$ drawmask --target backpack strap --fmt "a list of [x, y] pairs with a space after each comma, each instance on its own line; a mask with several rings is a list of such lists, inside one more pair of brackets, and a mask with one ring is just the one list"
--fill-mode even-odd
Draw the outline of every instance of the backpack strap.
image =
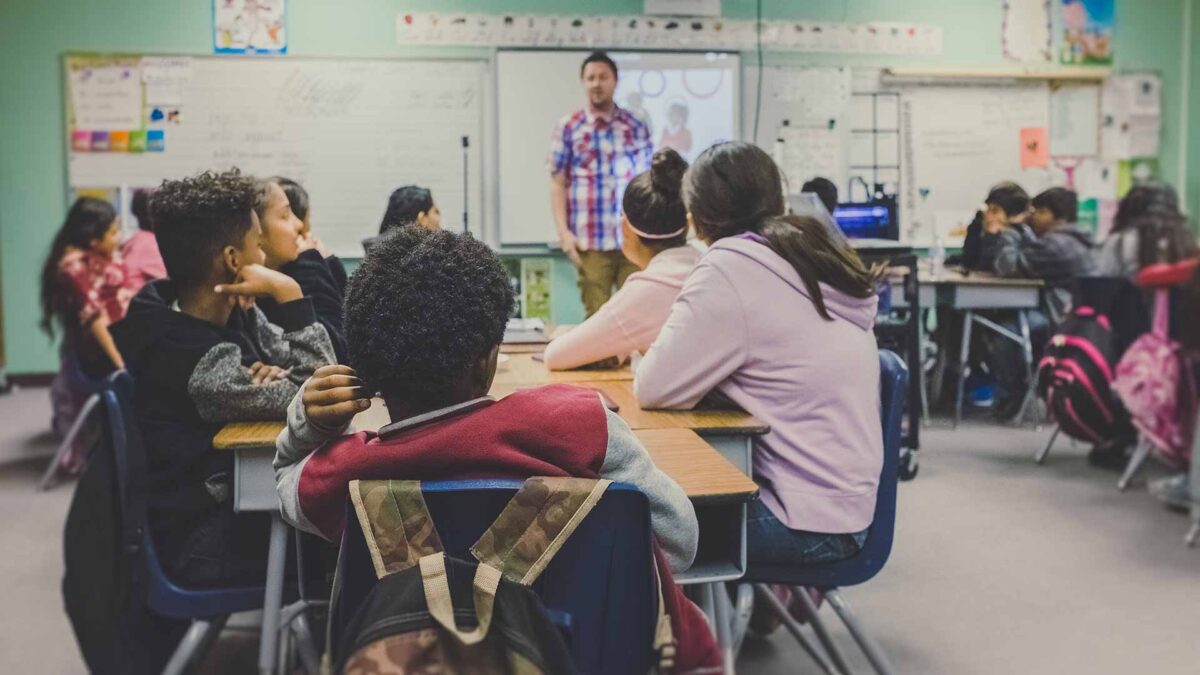
[[527, 479], [498, 517], [470, 550], [481, 565], [498, 569], [511, 581], [525, 585], [532, 584], [603, 495], [611, 481], [560, 477], [537, 477]]
[[473, 593], [477, 626], [469, 630], [460, 629], [455, 620], [453, 603], [448, 581], [444, 553], [439, 552], [420, 558], [419, 562], [427, 607], [432, 617], [445, 629], [466, 645], [473, 645], [483, 640], [487, 635], [493, 615], [496, 594], [502, 574], [499, 570], [482, 562], [477, 566], [473, 584]]
[[443, 547], [423, 498], [420, 481], [372, 480], [354, 480], [349, 483], [350, 496], [378, 578], [413, 567], [423, 558], [443, 551]]

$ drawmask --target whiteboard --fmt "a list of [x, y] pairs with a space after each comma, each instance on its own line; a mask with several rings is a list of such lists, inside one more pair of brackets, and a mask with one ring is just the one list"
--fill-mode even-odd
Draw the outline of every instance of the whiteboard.
[[[499, 241], [503, 245], [544, 245], [557, 242], [550, 206], [547, 160], [556, 123], [585, 104], [585, 96], [579, 80], [580, 66], [588, 51], [499, 50], [496, 56], [496, 108], [497, 112], [496, 159]], [[649, 123], [656, 148], [660, 142], [669, 106], [682, 102], [688, 109], [687, 125], [693, 140], [692, 149], [682, 153], [689, 161], [714, 142], [739, 138], [740, 108], [739, 59], [736, 54], [692, 52], [609, 52], [619, 68], [618, 86], [614, 96], [617, 104], [632, 110]]]
[[[447, 229], [462, 229], [464, 198], [468, 198], [470, 230], [478, 234], [487, 231], [483, 219], [482, 132], [487, 68], [485, 61], [202, 57], [191, 59], [190, 75], [179, 87], [179, 123], [163, 123], [165, 151], [140, 153], [68, 151], [68, 179], [71, 187], [150, 186], [205, 170], [235, 167], [258, 176], [282, 175], [298, 181], [310, 192], [314, 232], [339, 256], [361, 257], [361, 240], [376, 233], [391, 190], [410, 183], [430, 187]], [[462, 137], [469, 137], [468, 180], [465, 192]]]
[[990, 187], [1003, 180], [1017, 181], [1031, 196], [1051, 186], [1050, 170], [1043, 168], [1021, 169], [1019, 140], [1021, 128], [1049, 126], [1050, 95], [1047, 83], [1030, 85], [948, 86], [924, 86], [904, 88], [901, 99], [902, 113], [901, 239], [918, 246], [930, 245], [938, 236], [949, 246], [960, 245], [975, 211], [980, 209]]

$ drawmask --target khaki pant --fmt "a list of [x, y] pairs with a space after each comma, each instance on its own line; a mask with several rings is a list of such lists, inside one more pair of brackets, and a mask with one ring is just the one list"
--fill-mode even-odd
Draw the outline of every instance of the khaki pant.
[[579, 252], [582, 264], [578, 271], [579, 277], [578, 282], [587, 317], [593, 315], [613, 294], [614, 288], [619, 289], [624, 283], [627, 277], [639, 269], [628, 260], [620, 250], [606, 251], [588, 250]]

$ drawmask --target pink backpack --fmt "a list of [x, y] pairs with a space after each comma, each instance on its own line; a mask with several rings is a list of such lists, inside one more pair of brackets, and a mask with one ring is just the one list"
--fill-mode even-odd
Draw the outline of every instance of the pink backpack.
[[1113, 387], [1131, 416], [1132, 422], [1161, 458], [1176, 468], [1186, 465], [1190, 455], [1195, 426], [1197, 406], [1196, 388], [1189, 365], [1179, 345], [1168, 337], [1168, 289], [1157, 289], [1155, 293], [1155, 304], [1152, 331], [1135, 340], [1118, 363]]

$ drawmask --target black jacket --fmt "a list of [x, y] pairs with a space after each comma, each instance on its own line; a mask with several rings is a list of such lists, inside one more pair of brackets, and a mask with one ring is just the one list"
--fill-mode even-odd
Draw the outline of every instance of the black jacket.
[[[309, 250], [304, 252], [295, 260], [281, 267], [279, 271], [296, 280], [305, 296], [311, 299], [316, 312], [316, 318], [326, 329], [333, 347], [338, 363], [348, 363], [348, 349], [343, 326], [343, 299], [347, 280], [344, 268], [337, 257], [323, 258], [317, 250]], [[278, 304], [268, 298], [258, 300], [258, 305], [272, 323], [277, 323]]]
[[[232, 453], [213, 451], [211, 440], [224, 423], [241, 420], [284, 419], [286, 407], [315, 368], [333, 361], [332, 349], [322, 327], [316, 321], [311, 301], [306, 298], [279, 306], [280, 327], [269, 324], [261, 312], [234, 310], [226, 327], [219, 327], [171, 308], [178, 296], [170, 279], [150, 282], [131, 302], [127, 316], [110, 328], [135, 384], [134, 407], [146, 451], [147, 499], [150, 527], [161, 556], [170, 561], [193, 529], [223, 504], [228, 507], [232, 494]], [[254, 386], [246, 367], [257, 361], [292, 369], [289, 379]]]

